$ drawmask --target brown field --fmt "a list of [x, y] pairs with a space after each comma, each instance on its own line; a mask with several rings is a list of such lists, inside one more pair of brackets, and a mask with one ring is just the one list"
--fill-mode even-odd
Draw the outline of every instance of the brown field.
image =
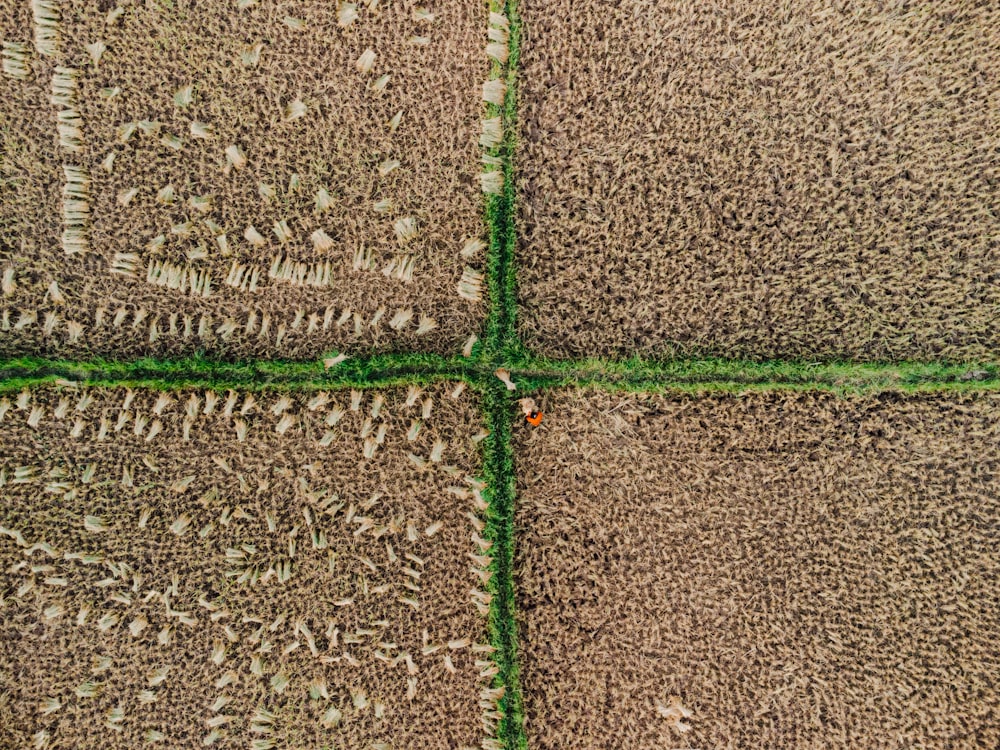
[[[329, 350], [415, 350], [455, 353], [479, 326], [485, 310], [479, 273], [484, 261], [480, 153], [481, 86], [488, 73], [486, 8], [450, 0], [434, 4], [429, 16], [418, 3], [212, 2], [37, 0], [41, 22], [28, 1], [0, 0], [0, 40], [5, 44], [0, 84], [0, 269], [4, 282], [0, 305], [0, 353], [181, 355], [201, 348], [232, 356], [314, 357]], [[45, 25], [47, 6], [55, 8], [53, 25]]]
[[487, 638], [481, 564], [489, 562], [476, 534], [481, 529], [477, 405], [468, 392], [450, 385], [379, 392], [333, 392], [301, 395], [111, 390], [44, 389], [0, 398], [0, 643], [0, 746], [24, 748], [135, 748], [158, 742], [166, 747], [327, 748], [480, 747], [490, 716], [492, 663]]
[[708, 354], [736, 357], [985, 358], [1000, 350], [998, 263], [1000, 253], [1000, 6], [993, 0], [944, 0], [939, 2], [790, 0], [777, 5], [761, 0], [609, 3], [527, 0], [520, 4], [524, 25], [520, 104], [520, 331], [530, 348], [553, 356]]
[[[1000, 508], [999, 395], [847, 398], [812, 394], [757, 394], [741, 397], [671, 398], [564, 391], [549, 394], [543, 426], [519, 437], [517, 578], [522, 673], [530, 748], [549, 748], [987, 748], [1000, 744], [1000, 595], [997, 591]], [[671, 710], [671, 696], [692, 713], [688, 719]]]

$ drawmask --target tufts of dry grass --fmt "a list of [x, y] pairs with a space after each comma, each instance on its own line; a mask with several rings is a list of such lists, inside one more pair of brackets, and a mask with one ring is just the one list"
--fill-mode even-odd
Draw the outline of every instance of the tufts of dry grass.
[[2, 58], [2, 69], [5, 75], [18, 79], [27, 79], [30, 74], [29, 59], [30, 53], [26, 44], [18, 42], [12, 42], [4, 41], [0, 50], [0, 58]]
[[525, 0], [519, 149], [521, 334], [528, 345], [551, 355], [710, 354], [733, 357], [966, 358], [989, 358], [999, 349], [997, 262], [1000, 252], [1000, 35], [1000, 6], [990, 0], [947, 0], [931, 3], [795, 0], [775, 6], [761, 0], [601, 3]]
[[299, 394], [186, 391], [163, 393], [122, 389], [43, 389], [0, 398], [0, 495], [0, 746], [13, 747], [135, 748], [156, 740], [172, 747], [472, 747], [493, 736], [497, 693], [488, 687], [495, 671], [487, 638], [489, 543], [481, 539], [483, 502], [474, 439], [477, 407], [465, 389], [449, 384], [420, 389]]
[[[484, 316], [485, 304], [468, 277], [462, 243], [483, 233], [479, 184], [482, 103], [477, 88], [491, 66], [482, 46], [488, 23], [486, 10], [451, 1], [423, 13], [411, 6], [294, 3], [279, 10], [265, 3], [240, 2], [221, 10], [190, 2], [125, 4], [108, 12], [81, 0], [37, 0], [6, 8], [0, 26], [3, 66], [0, 117], [11, 124], [0, 154], [0, 268], [14, 267], [19, 292], [3, 300], [0, 353], [179, 355], [206, 348], [229, 356], [312, 357], [332, 349], [415, 349], [455, 353]], [[49, 282], [58, 281], [67, 301], [64, 309], [47, 308], [42, 297]], [[345, 315], [351, 324], [311, 326], [304, 321]], [[49, 196], [55, 168], [65, 194]], [[123, 306], [128, 326], [107, 326]], [[60, 228], [54, 244], [47, 237], [53, 224]], [[62, 179], [63, 166], [81, 180]]]
[[[23, 314], [38, 313], [35, 309], [49, 283], [56, 280], [51, 268], [38, 267], [29, 282], [24, 272], [30, 264], [47, 253], [62, 263], [60, 246], [62, 211], [63, 167], [56, 136], [55, 109], [51, 101], [51, 60], [39, 54], [34, 45], [33, 16], [31, 3], [0, 0], [0, 36], [4, 73], [0, 75], [0, 267], [4, 274], [3, 296], [0, 300], [0, 313], [9, 331]], [[8, 337], [8, 333], [0, 330], [0, 337]]]
[[1000, 527], [1000, 463], [997, 395], [838, 398], [832, 395], [773, 393], [740, 397], [676, 398], [561, 391], [544, 399], [545, 422], [519, 436], [516, 578], [519, 599], [522, 678], [531, 748], [579, 747], [990, 748], [1000, 743], [1000, 597], [995, 586], [1000, 567], [995, 551]]

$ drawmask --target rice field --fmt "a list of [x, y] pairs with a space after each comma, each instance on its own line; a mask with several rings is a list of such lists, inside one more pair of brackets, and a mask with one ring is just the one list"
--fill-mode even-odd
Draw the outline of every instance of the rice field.
[[423, 387], [302, 393], [47, 387], [0, 397], [0, 494], [0, 746], [24, 748], [249, 747], [258, 750], [292, 747], [338, 748], [483, 747], [494, 737], [499, 691], [490, 685], [496, 670], [486, 630], [490, 545], [481, 535], [485, 505], [478, 443], [483, 437], [477, 402], [462, 384]]
[[1000, 523], [997, 394], [842, 397], [826, 394], [765, 393], [694, 398], [561, 390], [546, 394], [543, 425], [518, 437], [516, 585], [528, 746], [535, 750], [566, 747], [568, 739], [578, 748], [815, 748], [994, 747], [1000, 740], [1000, 650], [994, 637], [1000, 626], [996, 541]]
[[484, 7], [446, 0], [429, 7], [415, 3], [288, 2], [161, 0], [96, 3], [85, 0], [2, 0], [0, 14], [3, 68], [0, 74], [0, 256], [0, 354], [178, 356], [206, 350], [218, 356], [313, 359], [329, 351], [426, 351], [453, 355], [470, 346], [485, 314], [483, 190], [495, 189], [496, 168], [482, 163], [484, 144], [495, 143], [501, 124], [486, 117], [485, 97], [497, 100], [495, 58], [506, 58], [504, 16], [490, 20]]
[[519, 216], [518, 235], [519, 333], [528, 349], [553, 357], [706, 356], [759, 359], [966, 360], [993, 358], [1000, 347], [996, 263], [1000, 246], [1000, 159], [995, 140], [1000, 124], [1000, 8], [990, 0], [922, 2], [791, 0], [777, 4], [752, 0], [591, 3], [562, 0], [523, 0], [517, 155]]
[[1000, 8], [989, 0], [821, 0], [596, 3], [428, 0], [0, 0], [0, 749], [191, 747], [329, 750], [619, 748], [975, 748], [1000, 746], [1000, 561], [998, 259], [1000, 248]]

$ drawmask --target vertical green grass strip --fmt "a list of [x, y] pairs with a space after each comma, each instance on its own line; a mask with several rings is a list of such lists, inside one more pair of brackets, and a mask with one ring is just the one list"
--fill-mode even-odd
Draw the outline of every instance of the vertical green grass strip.
[[506, 93], [501, 107], [487, 102], [485, 114], [489, 117], [502, 117], [503, 139], [499, 146], [489, 149], [489, 155], [501, 161], [499, 168], [503, 174], [503, 187], [500, 193], [486, 195], [486, 213], [489, 233], [488, 270], [490, 305], [486, 326], [483, 352], [488, 363], [499, 363], [508, 360], [519, 347], [516, 332], [516, 275], [515, 260], [516, 238], [516, 186], [514, 164], [517, 140], [517, 70], [520, 54], [521, 26], [515, 0], [489, 0], [489, 10], [506, 16], [509, 26], [507, 63], [503, 66], [495, 60], [489, 78], [503, 80], [506, 85]]
[[496, 736], [506, 750], [527, 750], [517, 654], [518, 643], [513, 569], [514, 563], [514, 548], [515, 474], [512, 438], [510, 400], [506, 389], [496, 378], [490, 378], [483, 384], [481, 394], [488, 437], [484, 442], [484, 477], [487, 483], [488, 501], [486, 536], [492, 543], [492, 573], [489, 592], [492, 596], [489, 621], [490, 642], [496, 649], [494, 656], [499, 672], [494, 681], [494, 687], [504, 686], [505, 692], [497, 707], [502, 716]]
[[488, 155], [503, 174], [503, 185], [499, 194], [486, 194], [486, 214], [489, 231], [489, 243], [487, 267], [490, 304], [485, 330], [482, 354], [481, 394], [488, 438], [484, 443], [484, 476], [488, 487], [487, 537], [493, 544], [493, 575], [490, 581], [491, 600], [489, 626], [491, 644], [496, 648], [494, 658], [499, 670], [493, 687], [503, 687], [505, 691], [497, 706], [501, 715], [496, 738], [506, 750], [527, 750], [517, 655], [516, 603], [513, 572], [514, 554], [515, 468], [512, 441], [511, 400], [508, 391], [491, 373], [495, 367], [507, 364], [520, 350], [516, 332], [516, 185], [514, 163], [517, 141], [517, 70], [520, 54], [521, 26], [515, 0], [489, 0], [488, 11], [506, 16], [508, 35], [508, 56], [505, 64], [494, 61], [490, 75], [491, 80], [502, 79], [506, 87], [502, 106], [487, 102], [486, 117], [501, 117], [502, 137], [500, 144], [488, 150]]

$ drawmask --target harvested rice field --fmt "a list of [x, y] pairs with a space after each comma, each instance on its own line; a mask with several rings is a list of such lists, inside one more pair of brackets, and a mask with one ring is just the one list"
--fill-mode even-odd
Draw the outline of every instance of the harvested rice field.
[[495, 725], [492, 650], [486, 634], [488, 544], [482, 538], [478, 403], [461, 385], [445, 384], [426, 388], [307, 393], [41, 388], [0, 398], [0, 633], [0, 747], [29, 748], [239, 747], [244, 748], [469, 748], [485, 746]]
[[650, 750], [1000, 747], [1000, 360], [1000, 7], [995, 0], [743, 0], [595, 3], [590, 0], [0, 0], [0, 749], [248, 748], [252, 750]]
[[449, 0], [432, 4], [365, 2], [133, 0], [0, 0], [3, 68], [0, 79], [0, 254], [0, 354], [174, 356], [204, 351], [226, 357], [315, 358], [328, 351], [426, 351], [455, 355], [480, 327], [485, 314], [483, 276], [486, 234], [481, 183], [483, 84], [491, 75], [486, 7]]
[[788, 0], [779, 4], [750, 0], [599, 3], [562, 0], [523, 0], [519, 5], [524, 27], [519, 81], [519, 330], [528, 348], [553, 357], [711, 355], [740, 358], [973, 359], [993, 356], [1000, 347], [997, 260], [1000, 255], [1000, 54], [1000, 6], [993, 0], [922, 2]]
[[564, 390], [547, 394], [543, 425], [519, 436], [516, 579], [527, 734], [530, 748], [817, 748], [996, 747], [1000, 741], [1000, 601], [996, 544], [1000, 523], [1000, 462], [997, 394], [842, 397], [825, 394], [761, 393], [742, 396], [663, 397]]

